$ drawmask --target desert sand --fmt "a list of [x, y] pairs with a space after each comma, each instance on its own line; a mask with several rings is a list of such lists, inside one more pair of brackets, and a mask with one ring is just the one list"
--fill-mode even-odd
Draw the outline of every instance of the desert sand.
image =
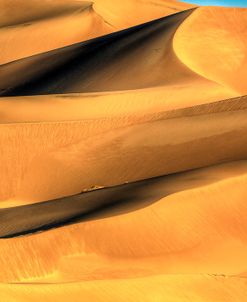
[[85, 1], [63, 0], [31, 0], [0, 0], [0, 167], [1, 175], [0, 200], [0, 300], [8, 302], [71, 301], [86, 301], [245, 302], [247, 298], [247, 225], [246, 221], [247, 171], [247, 108], [246, 59], [247, 9], [215, 7], [199, 7], [175, 0], [131, 0], [121, 1], [105, 0]]

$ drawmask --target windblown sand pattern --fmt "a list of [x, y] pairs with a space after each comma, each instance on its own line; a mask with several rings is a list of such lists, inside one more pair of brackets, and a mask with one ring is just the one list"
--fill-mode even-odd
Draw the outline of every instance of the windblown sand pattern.
[[175, 0], [97, 0], [93, 2], [69, 0], [0, 0], [0, 168], [1, 174], [0, 197], [0, 301], [8, 302], [115, 301], [151, 302], [155, 301], [174, 302], [245, 302], [247, 298], [247, 219], [247, 94], [247, 10], [239, 8], [199, 7]]

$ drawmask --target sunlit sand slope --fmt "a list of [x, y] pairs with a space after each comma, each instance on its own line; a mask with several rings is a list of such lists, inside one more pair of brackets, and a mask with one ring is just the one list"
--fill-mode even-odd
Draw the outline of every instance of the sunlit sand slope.
[[198, 73], [217, 82], [230, 87], [243, 94], [247, 93], [246, 76], [247, 78], [247, 60], [246, 56], [247, 50], [247, 9], [233, 8], [202, 7], [196, 10], [180, 27], [175, 36], [174, 43], [175, 52], [182, 62]]
[[207, 302], [212, 301], [219, 302], [223, 301], [232, 302], [236, 302], [245, 301], [247, 287], [246, 280], [242, 278], [236, 278], [217, 276], [169, 275], [161, 275], [161, 276], [131, 279], [115, 280], [91, 282], [81, 282], [57, 285], [50, 285], [46, 284], [40, 285], [0, 285], [1, 297], [7, 302], [38, 302], [42, 300], [49, 302], [56, 302], [72, 300], [74, 302], [81, 302], [82, 296], [86, 301], [99, 302], [104, 302], [106, 301], [113, 302], [117, 301], [122, 302], [128, 301], [135, 302], [151, 302], [155, 301], [184, 302]]
[[131, 0], [121, 2], [113, 0], [80, 1], [56, 0], [34, 0], [30, 1], [22, 0], [0, 0], [0, 64], [6, 63], [11, 61], [75, 43], [79, 42], [142, 23], [184, 10], [193, 6], [191, 5], [175, 1], [163, 1], [157, 0], [153, 1]]
[[[246, 97], [234, 99], [181, 109], [153, 114], [145, 116], [139, 121], [134, 118], [116, 118], [89, 120], [74, 122], [7, 124], [0, 125], [0, 139], [5, 148], [1, 149], [1, 171], [4, 175], [0, 190], [1, 201], [11, 199], [22, 200], [26, 202], [41, 201], [78, 193], [84, 189], [95, 185], [106, 186], [124, 183], [161, 175], [184, 171], [222, 162], [245, 159], [247, 154], [246, 143]], [[225, 145], [225, 141], [231, 142]]]
[[[4, 6], [0, 13], [2, 15], [0, 31], [0, 65], [8, 62], [68, 45], [111, 32], [112, 28], [109, 24], [105, 23], [103, 19], [94, 12], [91, 2], [77, 1], [16, 1], [0, 1], [0, 7]], [[10, 14], [13, 19], [7, 18]], [[6, 21], [3, 17], [6, 16]], [[25, 13], [23, 15], [23, 9]]]
[[82, 120], [113, 119], [116, 123], [119, 118], [119, 126], [123, 125], [121, 120], [125, 119], [125, 124], [129, 124], [143, 121], [148, 119], [148, 116], [166, 111], [208, 103], [226, 99], [236, 96], [237, 94], [221, 86], [202, 78], [192, 77], [187, 81], [186, 77], [182, 77], [180, 82], [162, 87], [158, 87], [114, 92], [85, 93], [18, 97], [1, 97], [0, 108], [0, 123], [19, 123], [42, 122], [77, 121]]
[[120, 119], [119, 124], [121, 126], [123, 118], [129, 124], [147, 120], [149, 116], [165, 111], [194, 106], [201, 104], [210, 103], [239, 95], [217, 84], [206, 80], [202, 78], [191, 78], [188, 82], [184, 76], [178, 83], [165, 86], [146, 89], [141, 89], [121, 91], [90, 93], [66, 94], [19, 97], [1, 97], [0, 108], [0, 123], [15, 123], [50, 122], [69, 121], [107, 119], [112, 119], [116, 121], [116, 118]]

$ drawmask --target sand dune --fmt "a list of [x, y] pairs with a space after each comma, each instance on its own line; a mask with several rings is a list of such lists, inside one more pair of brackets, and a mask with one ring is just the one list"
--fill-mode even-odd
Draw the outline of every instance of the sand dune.
[[[119, 1], [109, 0], [86, 1], [64, 0], [47, 0], [43, 1], [35, 0], [28, 2], [24, 0], [0, 0], [0, 64], [2, 64], [19, 59], [79, 42], [136, 25], [190, 8], [192, 5], [175, 1], [155, 1], [131, 0], [125, 1], [122, 5]], [[136, 7], [138, 7], [138, 14], [136, 8]]]
[[212, 82], [204, 80], [203, 78], [187, 82], [185, 78], [180, 83], [172, 85], [157, 87], [134, 90], [93, 93], [68, 94], [19, 97], [1, 97], [0, 110], [0, 121], [2, 124], [17, 123], [33, 123], [37, 122], [41, 123], [48, 122], [70, 121], [91, 120], [100, 120], [113, 119], [121, 127], [124, 118], [125, 125], [148, 120], [149, 116], [153, 116], [166, 111], [195, 106], [201, 104], [211, 103], [217, 101], [232, 98], [238, 94], [227, 89]]
[[1, 12], [1, 22], [0, 24], [1, 28], [6, 27], [10, 27], [25, 24], [29, 22], [39, 21], [43, 19], [47, 20], [48, 19], [54, 17], [54, 18], [59, 16], [76, 10], [80, 8], [87, 8], [92, 3], [88, 1], [68, 1], [64, 0], [60, 1], [56, 0], [53, 1], [47, 0], [41, 2], [37, 0], [33, 1], [29, 4], [23, 0], [11, 0], [7, 1], [5, 0], [1, 0], [0, 4]]
[[[109, 24], [105, 23], [103, 19], [94, 12], [91, 2], [77, 1], [49, 1], [32, 1], [32, 7], [27, 16], [18, 16], [18, 13], [23, 10], [17, 7], [30, 6], [26, 1], [14, 1], [11, 6], [8, 1], [6, 5], [9, 10], [14, 10], [17, 15], [12, 24], [0, 28], [1, 53], [0, 62], [2, 64], [36, 54], [51, 50], [95, 37], [112, 32], [112, 28]], [[20, 21], [20, 17], [25, 19]], [[9, 15], [7, 10], [6, 15]]]
[[[206, 77], [231, 88], [242, 94], [247, 94], [246, 81], [247, 62], [246, 57], [247, 45], [246, 41], [247, 33], [246, 23], [247, 23], [247, 9], [206, 7], [197, 9], [193, 15], [184, 22], [177, 32], [174, 41], [175, 52], [181, 60], [194, 71]], [[190, 29], [194, 27], [198, 29], [195, 31]]]
[[[237, 160], [246, 158], [246, 112], [246, 106], [245, 97], [227, 101], [219, 102], [145, 116], [142, 121], [137, 122], [133, 119], [103, 119], [76, 122], [19, 124], [1, 124], [1, 144], [8, 146], [1, 150], [1, 164], [4, 177], [0, 191], [1, 200], [18, 200], [28, 202], [47, 200], [74, 194], [94, 185], [109, 186], [172, 173], [179, 172], [223, 162]], [[230, 140], [232, 144], [224, 145], [226, 140]], [[205, 152], [209, 147], [212, 152]], [[10, 164], [15, 160], [15, 165]]]
[[[180, 77], [190, 77], [190, 71], [181, 65], [176, 59], [173, 54], [170, 41], [174, 33], [183, 20], [190, 15], [193, 10], [189, 10], [164, 18], [87, 42], [76, 44], [71, 46], [0, 66], [1, 75], [0, 80], [0, 95], [27, 95], [81, 92], [87, 92], [121, 90], [144, 88], [163, 85], [171, 83], [175, 84]], [[169, 71], [174, 68], [174, 75]], [[152, 69], [152, 73], [148, 72]]]
[[[240, 163], [236, 166], [232, 165], [228, 171], [235, 171], [235, 176], [229, 177], [224, 176], [224, 168], [220, 168], [222, 174], [213, 182], [184, 191], [180, 191], [163, 198], [149, 206], [138, 210], [119, 215], [105, 217], [104, 219], [93, 219], [84, 223], [76, 224], [30, 236], [1, 240], [0, 253], [1, 272], [0, 277], [2, 281], [14, 282], [18, 281], [27, 282], [57, 282], [81, 280], [96, 280], [118, 278], [128, 278], [164, 274], [191, 274], [224, 274], [229, 275], [238, 274], [246, 270], [247, 263], [244, 256], [247, 248], [245, 227], [246, 221], [245, 217], [246, 205], [245, 201], [246, 191], [246, 170], [239, 173]], [[210, 174], [218, 173], [216, 168]]]
[[143, 301], [244, 302], [246, 298], [247, 245], [246, 204], [247, 159], [246, 84], [246, 9], [200, 7], [173, 0], [97, 0], [93, 1], [57, 0], [34, 1], [14, 0], [0, 0], [0, 167], [1, 175], [0, 198], [0, 300], [9, 302], [45, 301]]
[[81, 294], [86, 299], [94, 302], [115, 301], [127, 301], [140, 302], [167, 301], [192, 302], [223, 301], [235, 302], [244, 301], [246, 296], [246, 280], [239, 278], [231, 278], [219, 276], [167, 275], [161, 276], [131, 279], [91, 282], [72, 283], [60, 285], [50, 285], [46, 284], [40, 285], [6, 285], [0, 287], [2, 296], [5, 301], [11, 302], [17, 299], [21, 302], [25, 301], [30, 301], [35, 302], [44, 299], [49, 302], [54, 302], [64, 301], [71, 299], [76, 302], [81, 302]]
[[76, 195], [29, 205], [19, 206], [4, 209], [0, 210], [0, 238], [13, 237], [59, 227], [76, 222], [84, 221], [89, 219], [102, 218], [129, 212], [149, 205], [168, 195], [181, 191], [187, 190], [219, 181], [243, 174], [247, 173], [247, 165], [245, 161], [239, 161], [206, 168], [149, 179], [106, 188], [91, 189]]

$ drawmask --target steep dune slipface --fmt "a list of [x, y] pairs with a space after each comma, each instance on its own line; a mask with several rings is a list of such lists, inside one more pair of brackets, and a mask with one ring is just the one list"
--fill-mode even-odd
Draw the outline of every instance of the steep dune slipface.
[[42, 1], [36, 0], [28, 2], [24, 0], [0, 0], [0, 64], [2, 64], [22, 58], [94, 38], [100, 36], [139, 24], [184, 10], [193, 7], [191, 5], [175, 1], [171, 3], [164, 1], [157, 1], [152, 2], [137, 0], [131, 0], [123, 2], [122, 4], [117, 1], [84, 1], [50, 0]]
[[175, 51], [180, 60], [189, 67], [196, 72], [207, 78], [229, 87], [242, 94], [247, 93], [246, 79], [247, 61], [246, 55], [247, 51], [247, 10], [238, 8], [228, 8], [204, 7], [196, 10], [179, 28], [176, 34], [173, 42]]
[[190, 78], [200, 79], [177, 60], [173, 52], [171, 43], [174, 33], [179, 26], [194, 10], [189, 10], [174, 15], [163, 18], [103, 37], [83, 43], [77, 44], [0, 66], [0, 95], [13, 96], [81, 92], [109, 91], [135, 89], [145, 88], [163, 85], [175, 84], [186, 77], [188, 82]]

